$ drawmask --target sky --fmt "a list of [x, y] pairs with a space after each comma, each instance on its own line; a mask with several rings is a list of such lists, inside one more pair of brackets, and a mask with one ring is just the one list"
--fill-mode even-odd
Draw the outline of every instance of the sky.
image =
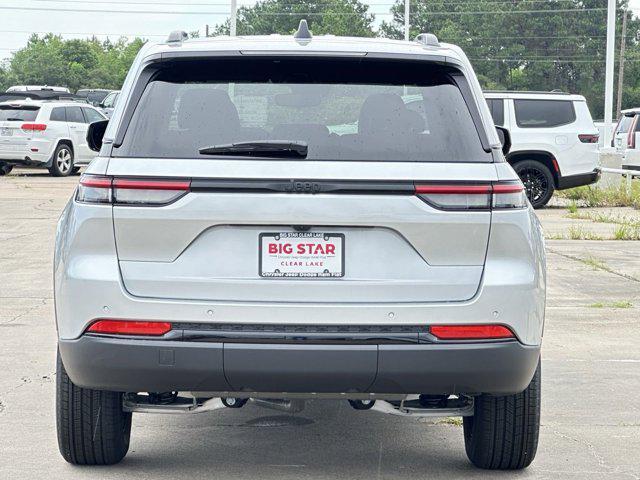
[[[229, 16], [230, 0], [104, 0], [0, 0], [0, 61], [9, 58], [12, 52], [23, 47], [31, 33], [62, 33], [64, 38], [85, 38], [94, 35], [101, 39], [109, 38], [115, 40], [122, 36], [131, 37], [139, 36], [154, 41], [163, 41], [171, 30], [199, 31], [204, 34], [206, 24], [213, 25], [223, 22]], [[394, 0], [360, 0], [370, 5], [370, 12], [376, 14], [376, 23], [389, 18], [388, 13]], [[630, 7], [636, 15], [640, 15], [640, 0], [630, 0]], [[238, 5], [252, 5], [256, 0], [237, 0]], [[604, 7], [607, 0], [603, 0]]]

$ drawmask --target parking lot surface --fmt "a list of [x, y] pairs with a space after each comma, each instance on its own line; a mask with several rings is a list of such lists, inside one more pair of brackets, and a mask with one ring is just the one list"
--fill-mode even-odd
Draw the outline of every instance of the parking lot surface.
[[[640, 479], [640, 288], [640, 241], [551, 240], [547, 241], [549, 284], [543, 358], [543, 394], [541, 435], [538, 455], [532, 466], [523, 472], [485, 472], [474, 469], [465, 458], [461, 425], [452, 419], [421, 421], [352, 410], [346, 402], [310, 402], [304, 412], [292, 416], [250, 405], [238, 410], [226, 410], [196, 415], [134, 415], [130, 453], [121, 464], [110, 467], [77, 468], [66, 464], [57, 452], [54, 408], [56, 339], [52, 287], [52, 257], [56, 222], [79, 177], [57, 179], [36, 171], [17, 170], [0, 180], [0, 403], [0, 479], [136, 478], [141, 479], [211, 478], [230, 479], [338, 478], [342, 479], [491, 478]], [[556, 208], [539, 212], [540, 219], [556, 228], [562, 216]]]

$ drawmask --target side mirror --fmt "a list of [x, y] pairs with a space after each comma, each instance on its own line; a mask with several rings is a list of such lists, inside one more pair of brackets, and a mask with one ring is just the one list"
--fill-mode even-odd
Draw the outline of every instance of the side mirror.
[[505, 156], [509, 153], [512, 145], [509, 131], [505, 128], [500, 126], [495, 126], [498, 136], [502, 146], [502, 151]]
[[100, 121], [93, 122], [88, 126], [87, 135], [87, 142], [90, 149], [94, 151], [99, 152], [102, 146], [102, 142], [109, 120], [102, 120]]

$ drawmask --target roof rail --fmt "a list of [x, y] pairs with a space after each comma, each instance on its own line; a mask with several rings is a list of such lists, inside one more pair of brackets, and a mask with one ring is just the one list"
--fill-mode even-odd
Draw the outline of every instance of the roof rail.
[[421, 33], [414, 38], [414, 41], [422, 44], [425, 46], [436, 47], [440, 47], [439, 41], [435, 34], [427, 33]]
[[167, 44], [182, 44], [183, 41], [188, 39], [188, 35], [185, 31], [175, 30], [170, 33], [166, 41]]
[[541, 94], [564, 95], [572, 95], [571, 93], [563, 91], [556, 89], [550, 91], [522, 90], [483, 90], [484, 93], [498, 93], [519, 94]]

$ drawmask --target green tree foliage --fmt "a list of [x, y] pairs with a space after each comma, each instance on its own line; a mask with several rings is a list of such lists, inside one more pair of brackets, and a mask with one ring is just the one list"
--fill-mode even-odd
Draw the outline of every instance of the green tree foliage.
[[114, 43], [109, 41], [100, 42], [95, 38], [86, 40], [78, 39], [65, 40], [53, 34], [48, 34], [43, 36], [33, 35], [29, 40], [26, 47], [16, 52], [6, 66], [0, 68], [0, 90], [14, 84], [40, 84], [65, 86], [74, 91], [80, 88], [120, 88], [133, 59], [144, 43], [140, 38], [129, 43], [123, 38]]
[[[274, 33], [285, 34], [293, 33], [297, 28], [301, 19], [306, 19], [313, 34], [329, 34], [347, 36], [374, 37], [375, 33], [373, 27], [374, 16], [368, 12], [368, 6], [357, 0], [300, 0], [296, 1], [288, 0], [263, 0], [252, 6], [243, 6], [238, 9], [237, 24], [237, 34], [242, 35], [265, 35]], [[216, 26], [212, 32], [216, 35], [229, 35], [229, 20], [223, 24]]]
[[[560, 90], [584, 95], [588, 100], [594, 118], [602, 118], [605, 67], [606, 3], [601, 0], [558, 0], [540, 1], [514, 0], [510, 1], [480, 0], [430, 0], [426, 2], [412, 1], [411, 16], [411, 35], [428, 32], [436, 34], [440, 40], [460, 45], [470, 58], [484, 88], [535, 90]], [[636, 38], [640, 22], [635, 19], [627, 23], [627, 56], [623, 107], [637, 106], [640, 95], [640, 82], [639, 47]], [[399, 0], [392, 9], [393, 20], [382, 24], [381, 34], [393, 38], [403, 38], [404, 0]], [[622, 14], [627, 2], [619, 2], [617, 23], [619, 40]]]

